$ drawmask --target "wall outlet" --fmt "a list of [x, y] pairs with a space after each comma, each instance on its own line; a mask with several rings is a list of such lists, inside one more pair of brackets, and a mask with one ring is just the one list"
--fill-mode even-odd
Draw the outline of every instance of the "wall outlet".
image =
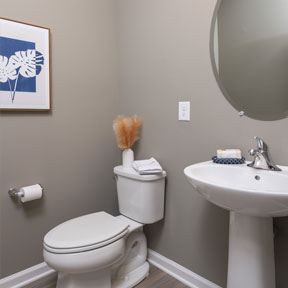
[[190, 101], [187, 101], [183, 102], [178, 102], [178, 120], [183, 121], [190, 121]]

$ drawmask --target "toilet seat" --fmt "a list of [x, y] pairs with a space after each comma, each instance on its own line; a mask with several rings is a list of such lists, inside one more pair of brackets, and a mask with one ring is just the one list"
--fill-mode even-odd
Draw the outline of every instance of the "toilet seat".
[[67, 254], [83, 252], [103, 247], [120, 239], [128, 233], [128, 224], [107, 213], [104, 211], [78, 217], [63, 223], [57, 226], [49, 232], [48, 232], [44, 238], [44, 249], [52, 253], [61, 254]]

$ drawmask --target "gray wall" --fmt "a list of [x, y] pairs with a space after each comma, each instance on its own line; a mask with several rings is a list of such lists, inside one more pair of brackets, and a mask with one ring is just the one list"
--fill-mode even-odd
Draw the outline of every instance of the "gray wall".
[[[144, 124], [140, 142], [136, 149], [136, 157], [140, 159], [152, 156], [156, 157], [168, 172], [168, 178], [166, 196], [166, 211], [165, 220], [161, 223], [147, 226], [148, 241], [151, 248], [226, 288], [227, 251], [228, 247], [228, 213], [210, 204], [199, 196], [184, 177], [183, 170], [185, 166], [202, 161], [209, 160], [218, 148], [239, 147], [247, 157], [246, 151], [255, 146], [253, 135], [262, 136], [271, 147], [271, 154], [278, 164], [288, 164], [288, 154], [287, 149], [288, 137], [287, 128], [288, 120], [265, 122], [239, 117], [236, 111], [225, 99], [218, 88], [211, 69], [209, 50], [210, 24], [216, 0], [196, 1], [198, 0], [117, 0], [118, 47], [120, 70], [120, 111], [129, 114], [136, 113], [143, 118]], [[288, 219], [283, 219], [280, 224], [280, 235], [276, 243], [276, 253], [281, 254], [277, 259], [278, 288], [286, 287], [284, 275], [287, 264], [287, 243], [284, 226]], [[177, 122], [177, 102], [182, 100], [191, 100], [191, 122]]]
[[[1, 237], [0, 242], [1, 276], [3, 277], [42, 262], [42, 236], [55, 225], [69, 218], [101, 210], [105, 210], [114, 214], [118, 212], [115, 187], [113, 180], [112, 169], [116, 160], [116, 146], [112, 129], [112, 122], [115, 115], [116, 80], [115, 73], [115, 49], [114, 0], [60, 0], [43, 1], [31, 0], [14, 0], [10, 1], [1, 1], [1, 16], [51, 28], [52, 35], [52, 87], [53, 109], [52, 113], [0, 113], [0, 170], [1, 174], [0, 217]], [[9, 187], [19, 187], [41, 182], [45, 190], [44, 199], [20, 205], [10, 199], [7, 193]]]

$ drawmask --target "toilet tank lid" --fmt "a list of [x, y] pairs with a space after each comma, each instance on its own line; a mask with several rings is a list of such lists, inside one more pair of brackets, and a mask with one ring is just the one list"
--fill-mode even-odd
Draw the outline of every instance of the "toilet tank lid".
[[143, 181], [152, 181], [161, 179], [166, 177], [166, 171], [164, 171], [161, 173], [145, 175], [141, 175], [136, 171], [132, 168], [126, 168], [121, 165], [122, 166], [118, 166], [114, 167], [114, 173], [117, 175], [123, 176], [129, 178], [138, 180]]
[[82, 216], [69, 220], [57, 226], [46, 234], [44, 238], [44, 244], [49, 247], [57, 249], [66, 249], [86, 247], [93, 245], [105, 243], [111, 239], [118, 239], [117, 235], [121, 236], [123, 232], [128, 231], [128, 224], [105, 212], [99, 212]]

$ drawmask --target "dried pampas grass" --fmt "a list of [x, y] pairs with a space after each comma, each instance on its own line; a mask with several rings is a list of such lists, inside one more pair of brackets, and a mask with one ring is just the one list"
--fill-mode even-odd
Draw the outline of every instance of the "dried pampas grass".
[[119, 149], [126, 149], [131, 148], [134, 143], [139, 139], [139, 129], [142, 123], [142, 122], [139, 117], [135, 116], [131, 118], [130, 117], [126, 117], [119, 115], [114, 121], [113, 125], [113, 129], [115, 133], [118, 144]]

